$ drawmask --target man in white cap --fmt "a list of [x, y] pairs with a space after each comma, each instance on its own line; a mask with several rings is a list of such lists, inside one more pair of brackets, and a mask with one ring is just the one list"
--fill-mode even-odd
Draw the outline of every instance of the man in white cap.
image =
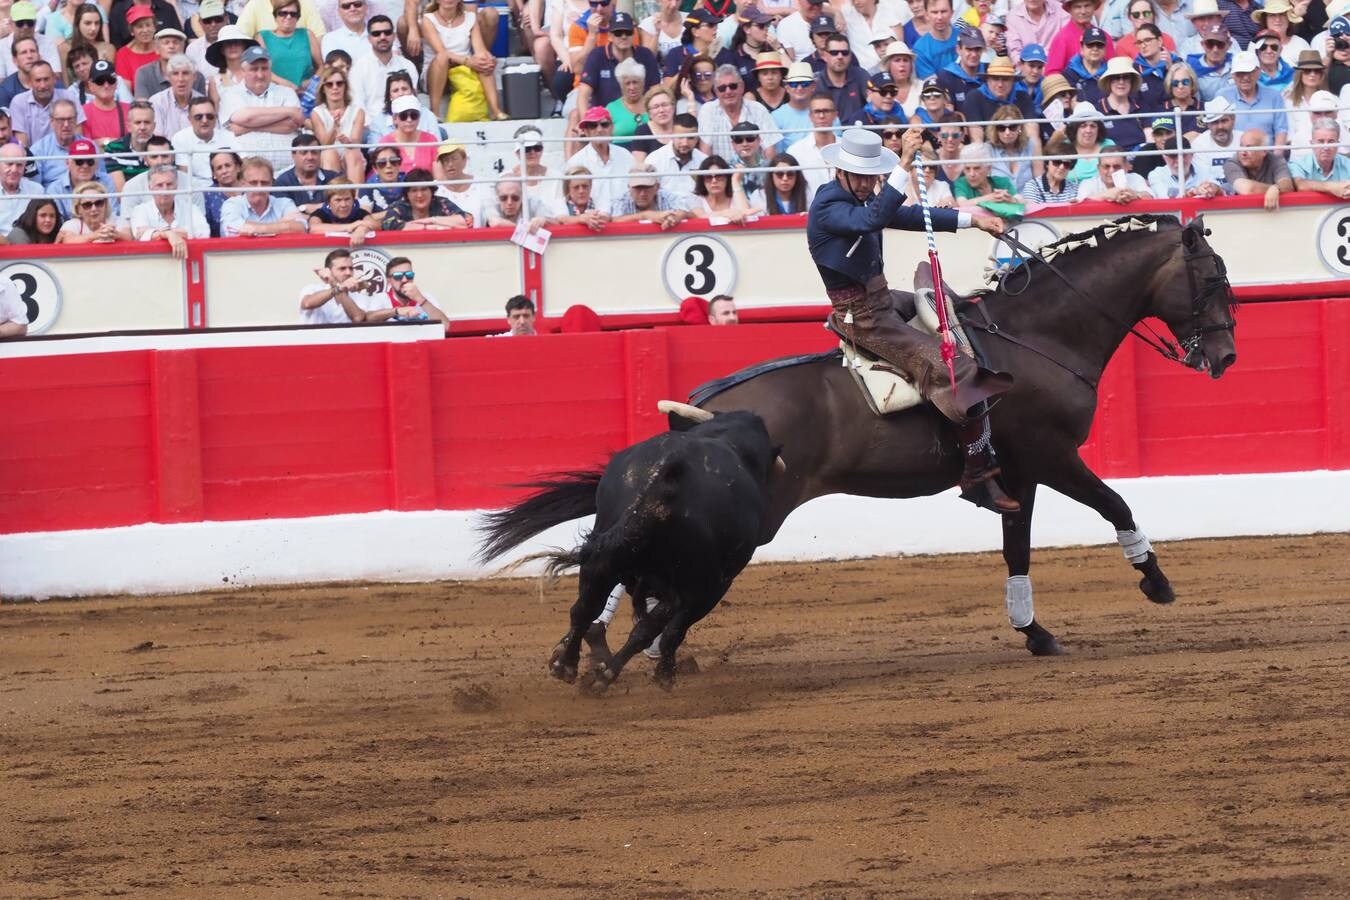
[[[164, 28], [156, 32], [156, 49], [160, 57], [157, 62], [144, 65], [137, 69], [134, 86], [134, 94], [136, 98], [147, 99], [173, 85], [169, 76], [169, 61], [182, 54], [186, 46], [186, 35], [177, 28]], [[205, 80], [200, 72], [195, 72], [195, 65], [191, 91], [193, 96], [206, 95]]]
[[[851, 342], [895, 365], [942, 414], [957, 425], [957, 435], [964, 449], [965, 466], [959, 482], [963, 499], [1002, 514], [1020, 511], [1020, 505], [1005, 493], [995, 478], [999, 473], [990, 442], [986, 400], [1012, 388], [1012, 376], [980, 369], [968, 356], [958, 353], [955, 360], [956, 388], [952, 388], [937, 338], [909, 327], [901, 317], [883, 271], [882, 229], [924, 230], [922, 209], [904, 205], [904, 196], [885, 180], [898, 163], [897, 155], [884, 147], [878, 134], [853, 127], [821, 151], [825, 161], [836, 169], [835, 179], [816, 191], [807, 222], [808, 246], [832, 304], [831, 324]], [[973, 226], [994, 235], [1003, 233], [1002, 220], [946, 209], [931, 209], [933, 229], [948, 232]]]
[[1216, 96], [1225, 98], [1233, 104], [1236, 116], [1236, 127], [1240, 132], [1257, 127], [1266, 133], [1268, 144], [1282, 146], [1288, 143], [1288, 125], [1284, 99], [1277, 89], [1259, 85], [1259, 65], [1254, 52], [1248, 50], [1234, 54], [1232, 66], [1232, 84], [1220, 90]]

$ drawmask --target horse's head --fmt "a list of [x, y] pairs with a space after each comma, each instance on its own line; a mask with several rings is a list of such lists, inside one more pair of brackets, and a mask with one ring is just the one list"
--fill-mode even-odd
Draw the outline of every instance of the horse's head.
[[1184, 364], [1198, 371], [1208, 371], [1212, 378], [1219, 378], [1236, 360], [1234, 309], [1236, 304], [1223, 261], [1205, 239], [1208, 232], [1199, 216], [1181, 229], [1179, 246], [1173, 262], [1163, 268], [1167, 285], [1155, 294], [1153, 313], [1167, 324], [1182, 346]]

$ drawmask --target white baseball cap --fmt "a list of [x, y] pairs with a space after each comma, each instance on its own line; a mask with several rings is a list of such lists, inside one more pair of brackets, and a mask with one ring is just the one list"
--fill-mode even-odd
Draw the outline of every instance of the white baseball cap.
[[1232, 67], [1231, 71], [1235, 74], [1256, 72], [1259, 68], [1259, 64], [1256, 56], [1254, 52], [1245, 49], [1234, 54], [1232, 62]]

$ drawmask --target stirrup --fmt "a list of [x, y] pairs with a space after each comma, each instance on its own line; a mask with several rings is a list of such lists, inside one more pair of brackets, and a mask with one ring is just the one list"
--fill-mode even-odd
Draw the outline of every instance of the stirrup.
[[1020, 503], [1008, 495], [996, 479], [1001, 472], [996, 465], [969, 475], [963, 473], [960, 483], [960, 497], [977, 506], [1001, 514], [1013, 514], [1021, 511]]

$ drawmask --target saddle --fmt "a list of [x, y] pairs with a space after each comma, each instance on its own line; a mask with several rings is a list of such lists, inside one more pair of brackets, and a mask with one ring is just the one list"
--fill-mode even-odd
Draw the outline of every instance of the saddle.
[[[843, 355], [843, 362], [861, 390], [870, 409], [879, 417], [900, 412], [925, 402], [923, 396], [904, 375], [886, 360], [878, 358], [849, 342], [846, 335], [834, 328], [827, 322], [826, 326], [840, 336], [840, 351]], [[925, 260], [918, 265], [914, 278], [913, 311], [899, 305], [898, 311], [909, 326], [935, 337], [938, 333], [937, 295], [934, 288], [930, 264]], [[979, 361], [975, 348], [958, 321], [955, 306], [972, 302], [972, 298], [959, 295], [944, 281], [943, 288], [948, 317], [959, 352]], [[902, 301], [909, 299], [898, 292], [893, 292]]]

